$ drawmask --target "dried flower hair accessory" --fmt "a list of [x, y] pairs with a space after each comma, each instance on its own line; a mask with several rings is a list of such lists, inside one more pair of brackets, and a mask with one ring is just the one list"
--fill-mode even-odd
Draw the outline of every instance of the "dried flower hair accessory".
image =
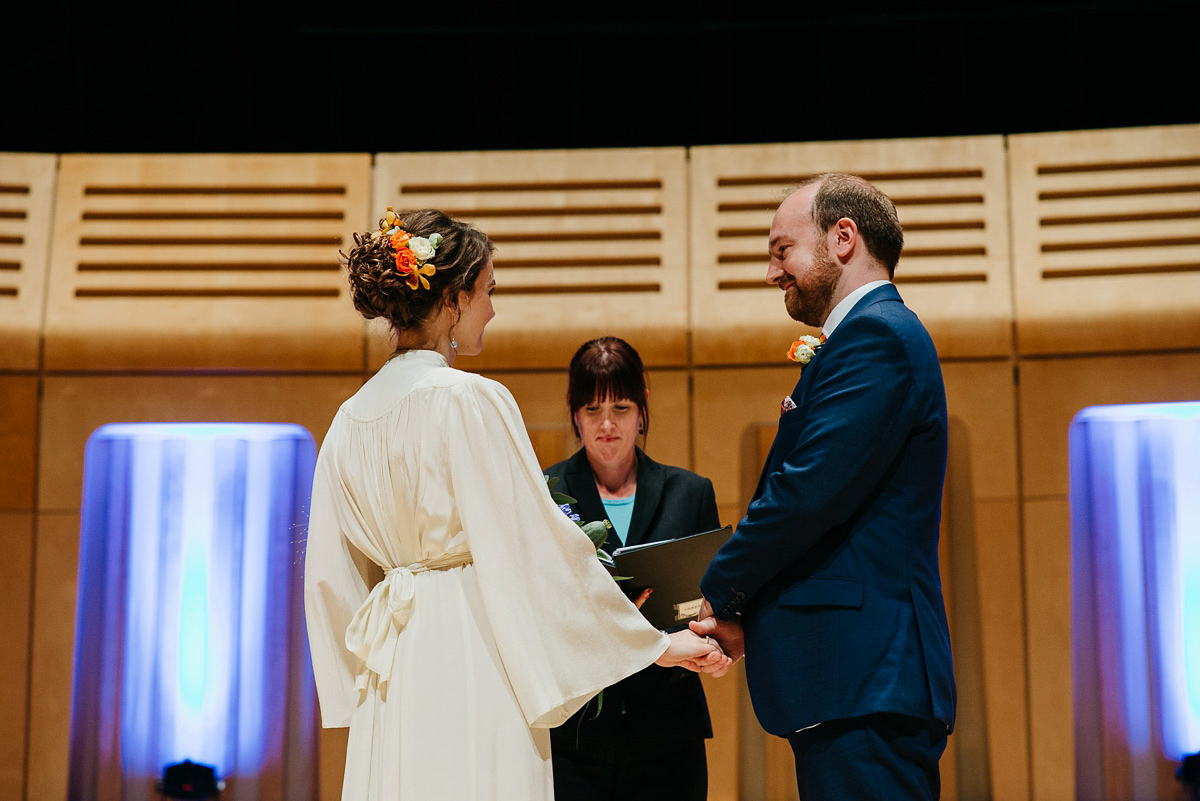
[[787, 352], [788, 359], [798, 363], [802, 366], [807, 365], [826, 341], [824, 333], [819, 338], [808, 335], [804, 335], [793, 342]]
[[433, 276], [436, 271], [435, 265], [427, 263], [435, 254], [443, 239], [441, 233], [434, 233], [427, 237], [412, 237], [404, 230], [402, 221], [390, 205], [375, 237], [387, 237], [395, 253], [396, 269], [400, 275], [406, 277], [406, 282], [410, 289], [415, 290], [419, 288], [429, 289], [430, 285], [427, 276]]

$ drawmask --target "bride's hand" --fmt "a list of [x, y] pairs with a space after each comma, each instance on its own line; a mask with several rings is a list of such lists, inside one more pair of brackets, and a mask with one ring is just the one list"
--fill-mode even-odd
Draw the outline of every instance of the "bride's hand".
[[724, 675], [735, 661], [725, 655], [715, 640], [707, 637], [701, 637], [688, 629], [668, 634], [671, 644], [655, 663], [665, 667], [679, 666], [697, 672], [711, 673], [715, 678]]

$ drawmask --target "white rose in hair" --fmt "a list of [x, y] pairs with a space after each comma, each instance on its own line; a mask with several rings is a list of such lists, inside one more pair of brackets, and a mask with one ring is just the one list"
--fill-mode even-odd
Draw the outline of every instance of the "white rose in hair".
[[416, 257], [419, 263], [423, 263], [432, 257], [435, 254], [436, 246], [426, 238], [422, 237], [411, 237], [408, 243], [408, 246]]

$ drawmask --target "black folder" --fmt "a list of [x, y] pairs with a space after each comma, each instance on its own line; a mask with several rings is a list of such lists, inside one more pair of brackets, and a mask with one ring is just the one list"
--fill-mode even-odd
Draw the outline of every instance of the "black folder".
[[683, 629], [695, 618], [703, 599], [699, 590], [700, 581], [716, 553], [732, 534], [732, 526], [675, 539], [619, 548], [612, 554], [614, 575], [628, 578], [619, 582], [622, 588], [632, 599], [648, 586], [654, 590], [641, 610], [653, 625], [667, 631]]

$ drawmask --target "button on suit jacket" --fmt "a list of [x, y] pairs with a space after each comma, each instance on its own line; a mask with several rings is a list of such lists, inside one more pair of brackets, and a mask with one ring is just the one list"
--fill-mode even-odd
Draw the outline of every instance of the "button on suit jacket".
[[953, 725], [956, 699], [937, 553], [941, 499], [947, 455], [947, 416], [944, 386], [934, 345], [920, 322], [890, 283], [869, 292], [854, 307], [803, 371], [791, 396], [797, 407], [784, 413], [752, 501], [734, 535], [718, 553], [702, 581], [702, 592], [722, 619], [740, 613], [746, 636], [746, 678], [756, 713], [765, 730], [781, 736], [823, 721], [891, 711]]

